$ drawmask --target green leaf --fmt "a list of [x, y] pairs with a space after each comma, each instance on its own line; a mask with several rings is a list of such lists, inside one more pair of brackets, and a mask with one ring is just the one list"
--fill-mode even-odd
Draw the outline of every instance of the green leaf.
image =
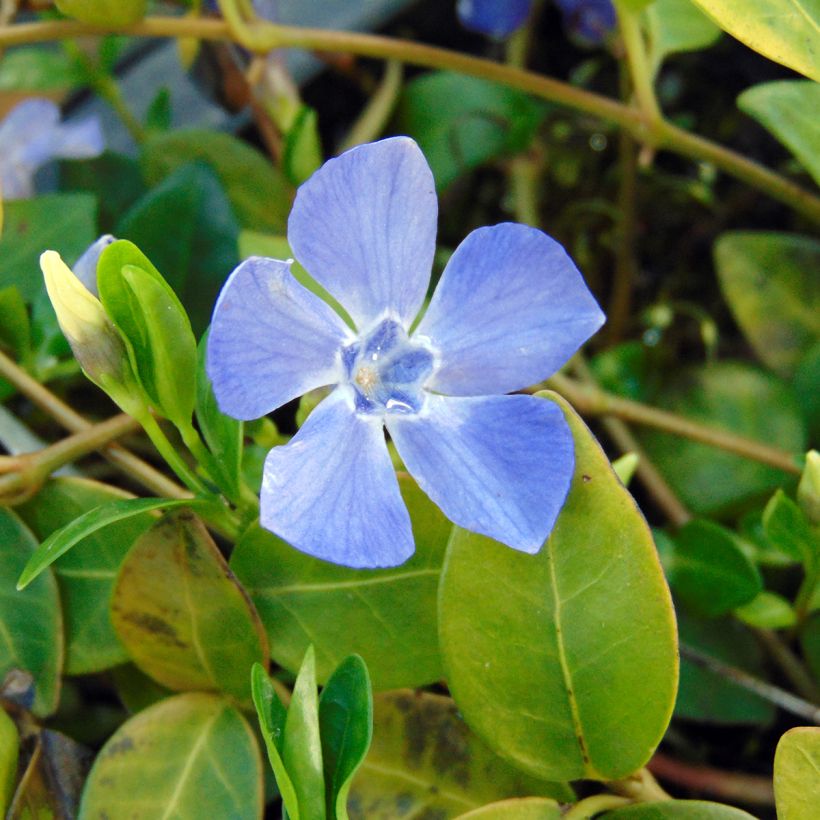
[[206, 466], [214, 479], [230, 498], [238, 500], [241, 493], [241, 466], [243, 447], [243, 423], [220, 412], [206, 369], [207, 334], [201, 339], [198, 349], [198, 374], [196, 382], [196, 418], [205, 441], [213, 457]]
[[132, 714], [141, 711], [174, 693], [160, 685], [132, 663], [127, 663], [112, 669], [110, 675], [118, 696], [123, 706]]
[[143, 388], [156, 408], [179, 428], [186, 429], [190, 426], [195, 403], [196, 343], [187, 315], [175, 293], [152, 264], [136, 246], [124, 239], [111, 244], [103, 251], [98, 264], [98, 282], [101, 301], [106, 311], [126, 339], [132, 364]]
[[743, 4], [733, 0], [695, 0], [699, 6], [727, 32], [751, 48], [772, 60], [795, 70], [815, 80], [820, 81], [820, 49], [818, 37], [820, 30], [820, 3], [816, 0], [747, 0]]
[[544, 117], [547, 107], [524, 93], [485, 80], [449, 72], [429, 72], [405, 84], [398, 112], [398, 130], [411, 136], [418, 142], [432, 170], [438, 190], [444, 189], [463, 173], [497, 157], [505, 157], [525, 149]]
[[[110, 600], [119, 566], [132, 544], [154, 521], [150, 511], [115, 522], [81, 540], [77, 549], [62, 556], [53, 566], [60, 590], [65, 622], [66, 642], [65, 672], [73, 675], [97, 672], [125, 662], [128, 658], [114, 631], [110, 616]], [[128, 494], [103, 484], [81, 478], [60, 478], [49, 482], [27, 503], [17, 508], [19, 514], [41, 541], [88, 511], [106, 504], [130, 498]]]
[[292, 781], [299, 805], [299, 817], [321, 820], [326, 817], [325, 785], [323, 771], [322, 746], [320, 738], [314, 649], [311, 645], [306, 652], [295, 684], [285, 721], [282, 755], [285, 767]]
[[50, 194], [34, 198], [4, 202], [4, 226], [0, 243], [0, 287], [16, 285], [28, 303], [45, 290], [41, 276], [37, 274], [40, 254], [46, 249], [56, 250], [66, 260], [76, 260], [97, 237], [96, 220], [96, 201], [93, 196], [82, 193], [69, 194]]
[[815, 815], [820, 802], [820, 727], [798, 727], [790, 730], [781, 737], [776, 750], [774, 764], [774, 786], [778, 820], [807, 820]]
[[145, 251], [164, 273], [169, 284], [189, 311], [197, 335], [201, 334], [209, 322], [214, 302], [223, 283], [238, 262], [237, 243], [239, 226], [225, 191], [218, 177], [211, 168], [200, 162], [187, 164], [177, 169], [139, 200], [117, 224], [115, 234], [129, 239]]
[[297, 795], [292, 781], [287, 771], [282, 757], [286, 714], [286, 709], [279, 698], [264, 667], [257, 663], [252, 668], [251, 680], [252, 696], [269, 759], [289, 820], [300, 820], [300, 813]]
[[0, 706], [0, 816], [4, 817], [13, 797], [17, 775], [20, 739], [15, 723]]
[[289, 180], [295, 185], [299, 185], [305, 181], [319, 168], [323, 160], [322, 148], [318, 131], [318, 117], [315, 109], [303, 104], [298, 112], [292, 125], [285, 135], [282, 164]]
[[783, 490], [778, 490], [766, 506], [763, 516], [764, 531], [771, 542], [780, 550], [800, 561], [811, 571], [820, 563], [820, 544], [817, 536], [813, 533], [806, 517], [798, 505], [784, 494]]
[[144, 146], [142, 160], [146, 176], [150, 183], [155, 185], [181, 166], [193, 160], [200, 160], [210, 165], [219, 178], [243, 227], [261, 231], [284, 232], [293, 196], [293, 188], [282, 173], [261, 154], [243, 142], [227, 134], [199, 129], [185, 129], [151, 137]]
[[241, 818], [245, 820], [261, 820], [263, 811], [262, 762], [253, 732], [241, 713], [221, 698], [203, 693], [185, 693], [165, 700], [137, 714], [120, 727], [100, 751], [90, 772], [82, 797], [78, 820], [98, 820], [105, 817], [127, 817], [133, 820], [154, 820], [158, 817], [179, 818], [201, 817], [204, 809], [213, 818]]
[[715, 523], [704, 520], [693, 520], [682, 527], [672, 538], [673, 550], [664, 554], [664, 566], [670, 585], [678, 597], [696, 613], [706, 617], [716, 617], [753, 600], [764, 586], [758, 569], [742, 550], [737, 539], [731, 531]]
[[319, 722], [324, 770], [328, 820], [348, 820], [347, 799], [353, 777], [365, 758], [372, 739], [373, 723], [373, 704], [371, 686], [367, 668], [360, 656], [352, 655], [345, 659], [336, 669], [323, 690], [319, 702]]
[[[718, 363], [690, 368], [674, 376], [658, 395], [658, 404], [685, 417], [797, 453], [804, 452], [806, 443], [805, 425], [793, 392], [776, 378], [744, 363], [724, 361]], [[653, 430], [641, 432], [641, 440], [651, 458], [683, 502], [698, 514], [729, 511], [749, 501], [769, 494], [783, 482], [784, 474], [778, 470], [701, 443]]]
[[244, 534], [231, 556], [231, 567], [251, 597], [267, 630], [274, 660], [295, 673], [309, 644], [315, 645], [319, 682], [327, 680], [339, 663], [350, 654], [359, 654], [365, 659], [375, 690], [430, 684], [442, 676], [437, 637], [436, 598], [441, 565], [451, 525], [411, 479], [402, 476], [399, 483], [410, 512], [417, 553], [402, 566], [385, 570], [354, 570], [321, 561], [298, 551], [267, 531], [254, 526]]
[[815, 678], [820, 680], [820, 612], [813, 612], [807, 617], [802, 626], [800, 634], [800, 643], [803, 655]]
[[766, 629], [778, 629], [794, 627], [797, 621], [795, 610], [785, 598], [778, 594], [763, 590], [752, 601], [736, 609], [734, 614], [745, 623], [754, 627]]
[[663, 62], [669, 55], [682, 52], [697, 51], [712, 45], [718, 40], [722, 30], [694, 4], [693, 0], [655, 0], [645, 11], [645, 26], [648, 32], [649, 44], [649, 58], [653, 75], [657, 74]]
[[35, 538], [10, 508], [0, 507], [0, 682], [12, 668], [30, 672], [34, 681], [34, 700], [32, 711], [42, 717], [52, 714], [57, 707], [64, 647], [61, 611], [57, 584], [52, 572], [43, 573], [24, 594], [15, 590], [15, 580], [36, 547]]
[[0, 65], [0, 91], [39, 92], [69, 89], [84, 83], [87, 76], [63, 49], [49, 46], [24, 46], [7, 50]]
[[542, 798], [518, 798], [498, 802], [481, 807], [459, 816], [459, 820], [560, 820], [562, 814], [559, 804], [553, 800]]
[[789, 149], [811, 175], [820, 186], [820, 127], [814, 114], [820, 107], [820, 84], [809, 80], [780, 80], [760, 84], [746, 90], [737, 99], [738, 107], [761, 124]]
[[394, 820], [398, 817], [454, 818], [488, 803], [506, 798], [532, 795], [554, 798], [563, 802], [574, 801], [574, 794], [568, 784], [543, 782], [532, 778], [497, 757], [470, 731], [450, 698], [407, 689], [377, 695], [374, 699], [374, 732], [370, 751], [354, 780], [348, 805], [351, 818], [365, 820]]
[[[681, 663], [680, 683], [675, 710], [675, 717], [720, 725], [767, 725], [774, 719], [776, 712], [774, 705], [714, 672], [684, 658]], [[696, 619], [679, 606], [677, 613], [681, 644], [690, 646], [729, 665], [737, 667], [759, 677], [765, 677], [766, 673], [761, 648], [749, 630], [736, 621], [728, 619], [716, 620]]]
[[440, 640], [449, 687], [467, 722], [495, 751], [534, 775], [552, 779], [616, 779], [637, 770], [648, 760], [666, 728], [671, 715], [677, 682], [677, 645], [671, 601], [650, 532], [634, 501], [618, 480], [596, 440], [564, 399], [541, 396], [560, 405], [574, 436], [576, 464], [569, 495], [551, 535], [537, 555], [526, 555], [479, 535], [456, 529], [448, 547], [439, 596]]
[[121, 566], [112, 598], [112, 620], [117, 633], [136, 665], [161, 684], [173, 690], [216, 690], [229, 694], [243, 703], [251, 703], [249, 671], [254, 662], [267, 662], [267, 643], [263, 629], [249, 600], [229, 570], [221, 554], [202, 523], [189, 511], [168, 514], [136, 541]]
[[148, 0], [55, 0], [57, 7], [63, 14], [85, 23], [107, 26], [123, 26], [132, 24], [140, 20], [146, 15]]
[[88, 511], [52, 534], [39, 545], [21, 573], [17, 585], [18, 590], [27, 587], [39, 574], [86, 537], [109, 525], [152, 510], [168, 509], [185, 505], [195, 506], [196, 499], [138, 498], [140, 499], [127, 499], [109, 502]]
[[760, 359], [780, 375], [792, 376], [800, 359], [820, 338], [820, 278], [816, 275], [820, 262], [820, 242], [812, 238], [791, 234], [743, 231], [723, 234], [715, 243], [714, 258], [722, 290], [735, 318]]
[[605, 813], [602, 817], [613, 820], [756, 820], [753, 816], [744, 811], [731, 806], [707, 801], [691, 800], [669, 800], [628, 806]]
[[23, 358], [31, 348], [31, 329], [27, 309], [19, 288], [15, 286], [10, 286], [0, 290], [0, 347], [4, 346], [10, 349], [17, 359]]

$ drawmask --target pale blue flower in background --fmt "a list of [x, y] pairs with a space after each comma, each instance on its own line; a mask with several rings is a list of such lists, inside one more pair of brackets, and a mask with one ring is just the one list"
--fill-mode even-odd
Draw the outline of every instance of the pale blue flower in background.
[[47, 99], [33, 98], [19, 103], [0, 123], [0, 194], [7, 200], [31, 197], [34, 193], [34, 175], [39, 168], [52, 160], [61, 158], [82, 159], [98, 156], [104, 149], [104, 140], [99, 121], [94, 117], [71, 123], [60, 123], [60, 110], [56, 104]]
[[384, 437], [385, 426], [406, 466], [419, 485], [454, 523], [529, 553], [537, 552], [550, 532], [568, 491], [574, 464], [572, 436], [557, 404], [531, 396], [503, 394], [537, 383], [558, 369], [603, 322], [603, 315], [564, 248], [539, 230], [520, 224], [506, 223], [473, 231], [452, 254], [421, 323], [410, 332], [427, 292], [435, 248], [437, 205], [433, 176], [417, 144], [402, 136], [360, 146], [326, 163], [298, 190], [287, 234], [294, 254], [311, 275], [342, 304], [355, 323], [355, 332], [324, 302], [297, 282], [290, 271], [291, 262], [252, 257], [232, 273], [216, 304], [208, 343], [207, 370], [221, 411], [240, 419], [254, 419], [315, 388], [335, 386], [288, 444], [274, 448], [266, 459], [261, 496], [261, 524], [307, 554], [350, 567], [385, 567], [400, 564], [414, 552], [413, 535]]

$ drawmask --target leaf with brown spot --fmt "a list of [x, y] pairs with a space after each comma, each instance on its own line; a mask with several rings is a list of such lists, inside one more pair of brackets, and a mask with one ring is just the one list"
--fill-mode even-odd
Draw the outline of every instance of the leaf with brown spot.
[[378, 694], [374, 699], [374, 727], [371, 748], [353, 783], [348, 802], [350, 820], [396, 820], [425, 817], [448, 820], [489, 803], [506, 798], [530, 795], [550, 797], [563, 801], [574, 800], [573, 792], [568, 785], [537, 780], [517, 770], [496, 756], [467, 726], [458, 714], [456, 706], [450, 698], [407, 690]]
[[250, 703], [250, 669], [256, 661], [266, 666], [268, 659], [267, 639], [254, 607], [228, 567], [217, 547], [200, 521], [191, 512], [170, 513], [136, 541], [121, 567], [112, 598], [112, 619], [118, 635], [136, 665], [161, 684], [173, 690], [217, 690], [233, 696], [245, 704]]

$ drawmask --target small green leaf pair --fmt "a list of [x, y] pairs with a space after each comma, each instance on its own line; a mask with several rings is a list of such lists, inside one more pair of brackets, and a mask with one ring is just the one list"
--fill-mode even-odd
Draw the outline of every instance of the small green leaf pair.
[[317, 699], [314, 649], [311, 645], [307, 652], [295, 684], [289, 708], [284, 706], [264, 668], [256, 663], [252, 671], [252, 693], [269, 757], [284, 804], [285, 816], [291, 820], [348, 820], [347, 798], [353, 776], [365, 758], [372, 739], [373, 711], [371, 687], [366, 665], [359, 655], [351, 655], [339, 665]]

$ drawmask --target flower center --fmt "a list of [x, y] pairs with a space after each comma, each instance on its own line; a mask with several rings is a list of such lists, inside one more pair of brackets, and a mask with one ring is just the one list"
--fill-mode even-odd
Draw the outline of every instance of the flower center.
[[342, 354], [346, 378], [353, 389], [356, 411], [366, 413], [416, 413], [421, 410], [424, 399], [423, 385], [434, 370], [434, 355], [427, 347], [409, 338], [403, 327], [393, 319], [385, 319], [377, 326], [343, 349]]

